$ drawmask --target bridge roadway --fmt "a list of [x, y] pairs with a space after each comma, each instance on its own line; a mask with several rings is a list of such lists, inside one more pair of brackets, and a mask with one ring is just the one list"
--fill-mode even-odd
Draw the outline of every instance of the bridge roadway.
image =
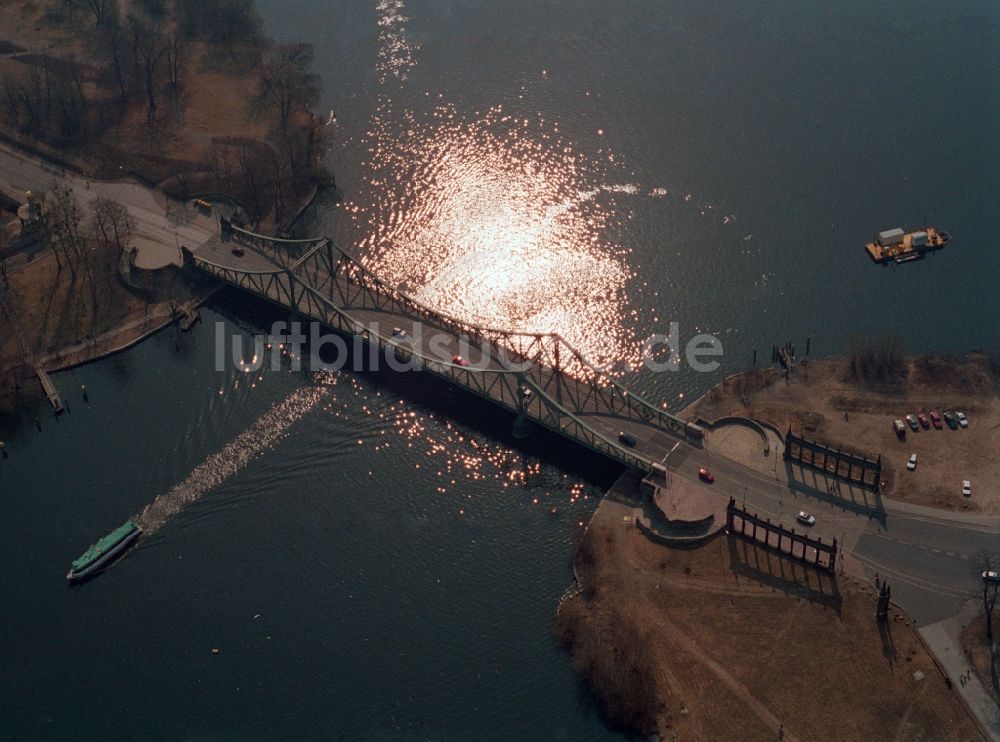
[[[717, 479], [712, 487], [770, 519], [792, 525], [799, 510], [807, 510], [818, 517], [811, 534], [838, 541], [842, 549], [859, 559], [870, 578], [877, 572], [892, 584], [894, 598], [920, 626], [949, 618], [980, 588], [978, 555], [999, 548], [1000, 519], [942, 512], [885, 500], [812, 471], [805, 478], [774, 454], [772, 471], [754, 470], [720, 453], [669, 416], [653, 419], [652, 411], [630, 399], [624, 403], [620, 386], [608, 397], [612, 384], [594, 374], [605, 394], [600, 400], [581, 358], [571, 356], [576, 367], [565, 374], [537, 360], [552, 355], [552, 347], [542, 347], [529, 371], [515, 374], [503, 362], [496, 342], [468, 352], [469, 369], [448, 362], [452, 354], [465, 354], [453, 324], [425, 312], [415, 316], [414, 307], [393, 301], [379, 303], [350, 283], [365, 280], [363, 274], [343, 270], [343, 265], [298, 264], [276, 252], [244, 244], [244, 255], [233, 255], [233, 241], [218, 238], [199, 247], [194, 255], [195, 264], [227, 281], [349, 333], [358, 331], [342, 320], [377, 328], [371, 344], [412, 350], [415, 356], [431, 359], [424, 368], [617, 460], [641, 468], [667, 460], [672, 475], [697, 480], [699, 467], [711, 468]], [[330, 312], [270, 276], [294, 276], [338, 305], [339, 314]], [[616, 437], [624, 430], [636, 439], [635, 447], [622, 446]], [[525, 336], [506, 336], [508, 345], [527, 340]], [[408, 338], [392, 337], [393, 327], [406, 331]], [[515, 361], [529, 357], [527, 349], [515, 355]], [[518, 389], [531, 389], [528, 399]], [[308, 255], [308, 244], [299, 254]]]
[[[292, 270], [278, 255], [265, 253], [244, 242], [218, 238], [201, 245], [193, 254], [197, 266], [273, 302], [351, 334], [361, 334], [380, 350], [379, 364], [388, 363], [387, 352], [396, 360], [419, 362], [423, 371], [435, 374], [623, 463], [647, 469], [655, 462], [660, 462], [675, 443], [681, 440], [697, 445], [697, 429], [653, 407], [586, 365], [586, 361], [558, 336], [509, 333], [510, 344], [502, 346], [493, 339], [493, 333], [468, 326], [459, 327], [448, 318], [423, 310], [409, 300], [379, 299], [374, 291], [361, 289], [344, 268], [321, 263], [319, 257]], [[567, 374], [544, 361], [554, 358], [573, 367]], [[618, 436], [626, 432], [636, 441], [634, 446], [623, 445]], [[468, 366], [451, 362], [454, 355], [462, 356]], [[242, 247], [242, 256], [233, 253], [235, 246]]]

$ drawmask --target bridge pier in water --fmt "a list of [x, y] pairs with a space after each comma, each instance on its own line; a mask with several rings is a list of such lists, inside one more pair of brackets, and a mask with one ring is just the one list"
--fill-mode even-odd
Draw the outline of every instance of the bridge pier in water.
[[532, 423], [523, 412], [519, 412], [516, 417], [513, 423], [512, 432], [515, 439], [520, 440], [526, 439], [532, 433]]
[[[586, 448], [641, 471], [649, 471], [678, 440], [695, 447], [702, 445], [704, 431], [642, 398], [590, 362], [557, 333], [529, 333], [479, 326], [438, 312], [384, 282], [350, 254], [326, 238], [280, 239], [252, 233], [230, 224], [222, 224], [222, 233], [185, 255], [185, 261], [208, 274], [286, 308], [290, 321], [301, 319], [320, 323], [353, 343], [356, 358], [376, 357], [381, 350], [483, 398], [514, 414], [513, 436], [524, 439], [536, 424], [571, 439]], [[483, 348], [481, 358], [464, 359], [457, 353], [470, 338]], [[633, 443], [622, 443], [626, 432], [635, 438]]]

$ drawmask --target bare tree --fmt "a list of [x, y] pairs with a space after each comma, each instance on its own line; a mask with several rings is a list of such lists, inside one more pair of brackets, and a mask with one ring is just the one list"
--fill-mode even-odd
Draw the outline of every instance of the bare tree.
[[83, 3], [95, 18], [95, 25], [100, 26], [104, 24], [110, 16], [115, 14], [118, 7], [117, 0], [86, 0]]
[[304, 111], [317, 100], [319, 93], [318, 77], [308, 70], [313, 54], [311, 45], [302, 44], [278, 47], [267, 54], [261, 67], [261, 87], [257, 102], [260, 110], [270, 109], [277, 116], [279, 129], [283, 131], [287, 129], [289, 120], [295, 111]]
[[94, 210], [92, 222], [92, 230], [98, 246], [97, 258], [101, 269], [110, 284], [122, 255], [128, 246], [136, 227], [136, 222], [126, 208], [116, 201], [99, 196], [94, 203]]
[[169, 83], [175, 90], [179, 87], [180, 75], [183, 69], [184, 63], [185, 42], [180, 35], [175, 32], [169, 34], [165, 40], [165, 50]]
[[109, 86], [113, 86], [118, 90], [119, 108], [119, 121], [124, 114], [131, 91], [134, 85], [133, 69], [129, 64], [129, 32], [117, 15], [102, 26], [95, 38], [95, 55], [104, 61]]
[[168, 51], [160, 26], [147, 24], [135, 16], [130, 16], [129, 21], [132, 38], [133, 60], [143, 81], [147, 100], [147, 123], [151, 125], [155, 122], [157, 103], [156, 93], [157, 89], [157, 73], [160, 63]]
[[998, 589], [1000, 589], [1000, 579], [997, 575], [1000, 568], [1000, 560], [995, 555], [988, 553], [981, 553], [978, 561], [982, 566], [982, 590], [981, 597], [985, 620], [986, 639], [992, 644], [993, 636], [992, 616], [998, 597]]
[[54, 252], [61, 270], [64, 258], [74, 278], [76, 275], [76, 265], [81, 259], [83, 244], [81, 232], [82, 213], [72, 192], [68, 187], [54, 184], [52, 190], [45, 196], [42, 208], [42, 222], [48, 241]]

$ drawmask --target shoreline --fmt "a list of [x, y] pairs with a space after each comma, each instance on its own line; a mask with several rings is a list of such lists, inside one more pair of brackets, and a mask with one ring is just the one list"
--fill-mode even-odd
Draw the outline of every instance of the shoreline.
[[[10, 283], [3, 296], [12, 312], [0, 324], [10, 326], [10, 337], [0, 344], [0, 413], [13, 410], [33, 382], [33, 366], [57, 372], [128, 350], [176, 320], [170, 304], [203, 303], [207, 297], [200, 282], [161, 274], [158, 267], [176, 261], [174, 244], [194, 244], [209, 223], [189, 202], [203, 192], [214, 194], [260, 231], [289, 232], [328, 187], [336, 192], [335, 176], [323, 160], [332, 134], [311, 110], [319, 99], [319, 84], [309, 71], [311, 52], [306, 45], [283, 44], [264, 37], [259, 12], [251, 7], [240, 19], [246, 33], [223, 39], [195, 25], [171, 6], [161, 20], [139, 7], [130, 10], [129, 21], [150, 30], [160, 44], [182, 39], [183, 63], [154, 69], [155, 78], [130, 79], [128, 91], [106, 82], [112, 60], [103, 54], [80, 54], [109, 29], [99, 24], [90, 30], [64, 19], [51, 24], [42, 22], [39, 8], [0, 15], [7, 22], [0, 40], [23, 53], [0, 56], [0, 71], [16, 88], [46, 61], [80, 60], [76, 72], [83, 109], [74, 135], [61, 137], [57, 126], [28, 127], [21, 109], [11, 106], [0, 120], [0, 146], [9, 152], [10, 175], [0, 187], [9, 203], [24, 204], [24, 188], [48, 195], [51, 180], [68, 187], [82, 212], [82, 243], [97, 244], [88, 220], [91, 205], [100, 195], [122, 205], [140, 222], [117, 250], [140, 247], [133, 270], [153, 270], [137, 283], [102, 266], [108, 280], [98, 301], [98, 277], [84, 261], [63, 249], [62, 261], [42, 233], [29, 237], [6, 259]], [[265, 94], [276, 78], [294, 85], [288, 109], [278, 110]], [[96, 118], [94, 112], [113, 103], [120, 107], [116, 120]], [[62, 65], [51, 74], [65, 75]]]

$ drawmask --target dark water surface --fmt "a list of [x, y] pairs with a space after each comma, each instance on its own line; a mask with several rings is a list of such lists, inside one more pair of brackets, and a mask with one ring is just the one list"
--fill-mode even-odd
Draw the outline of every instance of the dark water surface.
[[[434, 2], [271, 0], [260, 3], [271, 36], [314, 44], [326, 108], [337, 110], [337, 139], [330, 154], [344, 201], [319, 204], [306, 228], [330, 234], [419, 297], [457, 314], [526, 329], [556, 329], [599, 360], [635, 359], [638, 341], [677, 320], [684, 341], [700, 331], [720, 336], [725, 364], [714, 374], [628, 372], [626, 378], [658, 401], [695, 395], [775, 342], [810, 337], [820, 354], [839, 352], [852, 332], [897, 332], [911, 350], [961, 351], [997, 337], [998, 95], [999, 12], [995, 3], [840, 3], [827, 9], [796, 2]], [[554, 606], [571, 580], [569, 561], [581, 526], [616, 469], [542, 434], [515, 446], [508, 417], [420, 375], [343, 374], [321, 379], [285, 370], [248, 373], [214, 370], [214, 321], [231, 322], [210, 310], [190, 337], [168, 330], [126, 354], [54, 377], [72, 408], [58, 423], [40, 408], [41, 432], [31, 422], [2, 431], [10, 457], [0, 461], [0, 553], [5, 567], [0, 643], [0, 739], [90, 738], [597, 739], [613, 737], [580, 695], [568, 661], [549, 637]], [[955, 245], [931, 259], [896, 270], [871, 266], [860, 247], [875, 229], [918, 225], [924, 217], [955, 234]], [[99, 578], [69, 589], [62, 575], [85, 546], [129, 516], [141, 517], [149, 531], [136, 548]], [[285, 317], [230, 293], [220, 295], [216, 307], [251, 330]]]

